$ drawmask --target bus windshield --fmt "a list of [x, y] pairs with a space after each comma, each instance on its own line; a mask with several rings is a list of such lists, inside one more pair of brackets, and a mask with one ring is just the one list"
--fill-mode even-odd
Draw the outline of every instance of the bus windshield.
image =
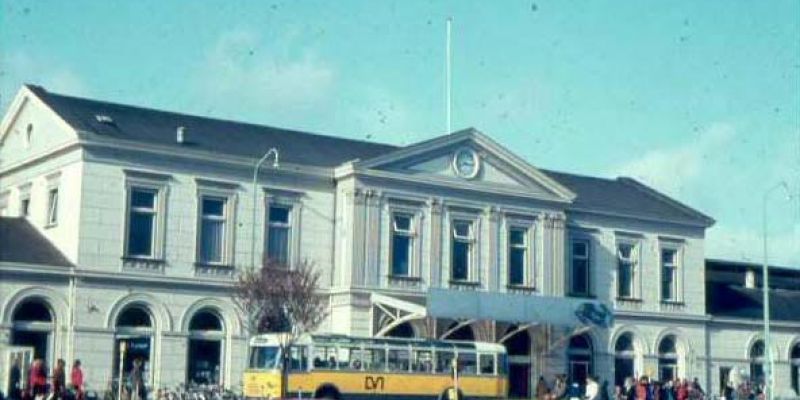
[[254, 369], [273, 369], [277, 367], [277, 364], [279, 352], [279, 348], [276, 346], [259, 346], [257, 347], [252, 347], [250, 358], [249, 368]]

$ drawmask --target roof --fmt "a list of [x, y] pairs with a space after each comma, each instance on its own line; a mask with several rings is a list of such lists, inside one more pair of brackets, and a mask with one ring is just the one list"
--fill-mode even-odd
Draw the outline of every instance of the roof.
[[586, 210], [619, 214], [676, 222], [709, 226], [715, 223], [713, 219], [691, 208], [676, 201], [633, 179], [623, 177], [615, 179], [609, 179], [584, 176], [548, 170], [541, 170], [578, 195], [572, 204], [572, 208], [579, 210]]
[[[274, 147], [280, 150], [282, 162], [327, 168], [331, 168], [356, 159], [365, 160], [387, 154], [401, 148], [392, 145], [348, 139], [273, 127], [170, 112], [52, 93], [39, 86], [27, 85], [28, 88], [81, 135], [96, 135], [112, 139], [123, 139], [176, 148], [190, 147], [194, 149], [257, 159], [269, 148]], [[576, 209], [616, 214], [704, 226], [713, 225], [713, 219], [678, 202], [630, 178], [606, 179], [542, 170], [545, 174], [577, 194], [572, 207]], [[177, 127], [185, 127], [185, 141], [182, 145], [176, 142]], [[112, 123], [98, 122], [97, 115], [105, 115], [113, 119]]]
[[[708, 298], [707, 305], [709, 314], [716, 317], [724, 317], [763, 320], [763, 294], [761, 290], [741, 287], [734, 285], [716, 284], [711, 286], [707, 294]], [[774, 289], [769, 292], [770, 310], [770, 318], [774, 320], [796, 322], [800, 322], [800, 307], [796, 307], [800, 302], [800, 291], [793, 291], [781, 289]]]
[[25, 218], [18, 218], [0, 217], [0, 262], [12, 262], [30, 264], [41, 264], [55, 266], [71, 267], [72, 263], [43, 235]]
[[[282, 162], [322, 167], [333, 167], [357, 158], [371, 158], [395, 150], [397, 146], [335, 137], [267, 126], [190, 115], [76, 97], [53, 93], [34, 85], [27, 85], [29, 89], [80, 134], [89, 132], [111, 139], [123, 139], [178, 148], [190, 146], [194, 149], [259, 159], [267, 149], [274, 147], [280, 150]], [[181, 144], [176, 143], [176, 130], [181, 126], [185, 128], [185, 142]], [[112, 123], [98, 122], [97, 115], [106, 115], [112, 119]]]
[[[710, 259], [706, 261], [706, 299], [707, 311], [711, 316], [763, 320], [762, 265], [748, 262]], [[784, 267], [769, 266], [770, 282], [770, 317], [775, 320], [800, 322], [800, 308], [795, 306], [800, 303], [800, 269], [795, 269]], [[746, 287], [746, 276], [750, 272], [755, 272], [754, 287]]]

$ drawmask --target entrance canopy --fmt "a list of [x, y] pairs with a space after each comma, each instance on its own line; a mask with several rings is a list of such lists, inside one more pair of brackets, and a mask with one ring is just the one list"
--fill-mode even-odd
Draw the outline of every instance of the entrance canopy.
[[517, 324], [524, 323], [536, 323], [565, 326], [589, 325], [606, 328], [613, 324], [613, 314], [607, 306], [597, 300], [576, 298], [473, 291], [463, 291], [444, 289], [430, 289], [428, 293], [426, 311], [427, 316], [436, 318], [490, 320]]

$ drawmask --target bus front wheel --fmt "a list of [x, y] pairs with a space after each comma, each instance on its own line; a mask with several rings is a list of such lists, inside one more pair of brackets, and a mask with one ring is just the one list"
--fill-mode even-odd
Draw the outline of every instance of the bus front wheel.
[[316, 390], [314, 396], [315, 399], [334, 400], [342, 400], [341, 396], [338, 390], [334, 386], [330, 385], [323, 385]]
[[456, 397], [455, 389], [451, 387], [452, 388], [448, 388], [441, 393], [439, 397], [439, 400], [465, 400], [463, 393], [460, 389], [457, 391], [457, 395]]

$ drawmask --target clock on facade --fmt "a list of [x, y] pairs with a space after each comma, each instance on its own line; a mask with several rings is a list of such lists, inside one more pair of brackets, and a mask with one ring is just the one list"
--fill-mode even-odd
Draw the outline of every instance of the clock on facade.
[[468, 179], [474, 178], [477, 174], [479, 170], [479, 159], [478, 155], [474, 150], [467, 148], [463, 148], [456, 151], [453, 157], [452, 166], [457, 176]]

